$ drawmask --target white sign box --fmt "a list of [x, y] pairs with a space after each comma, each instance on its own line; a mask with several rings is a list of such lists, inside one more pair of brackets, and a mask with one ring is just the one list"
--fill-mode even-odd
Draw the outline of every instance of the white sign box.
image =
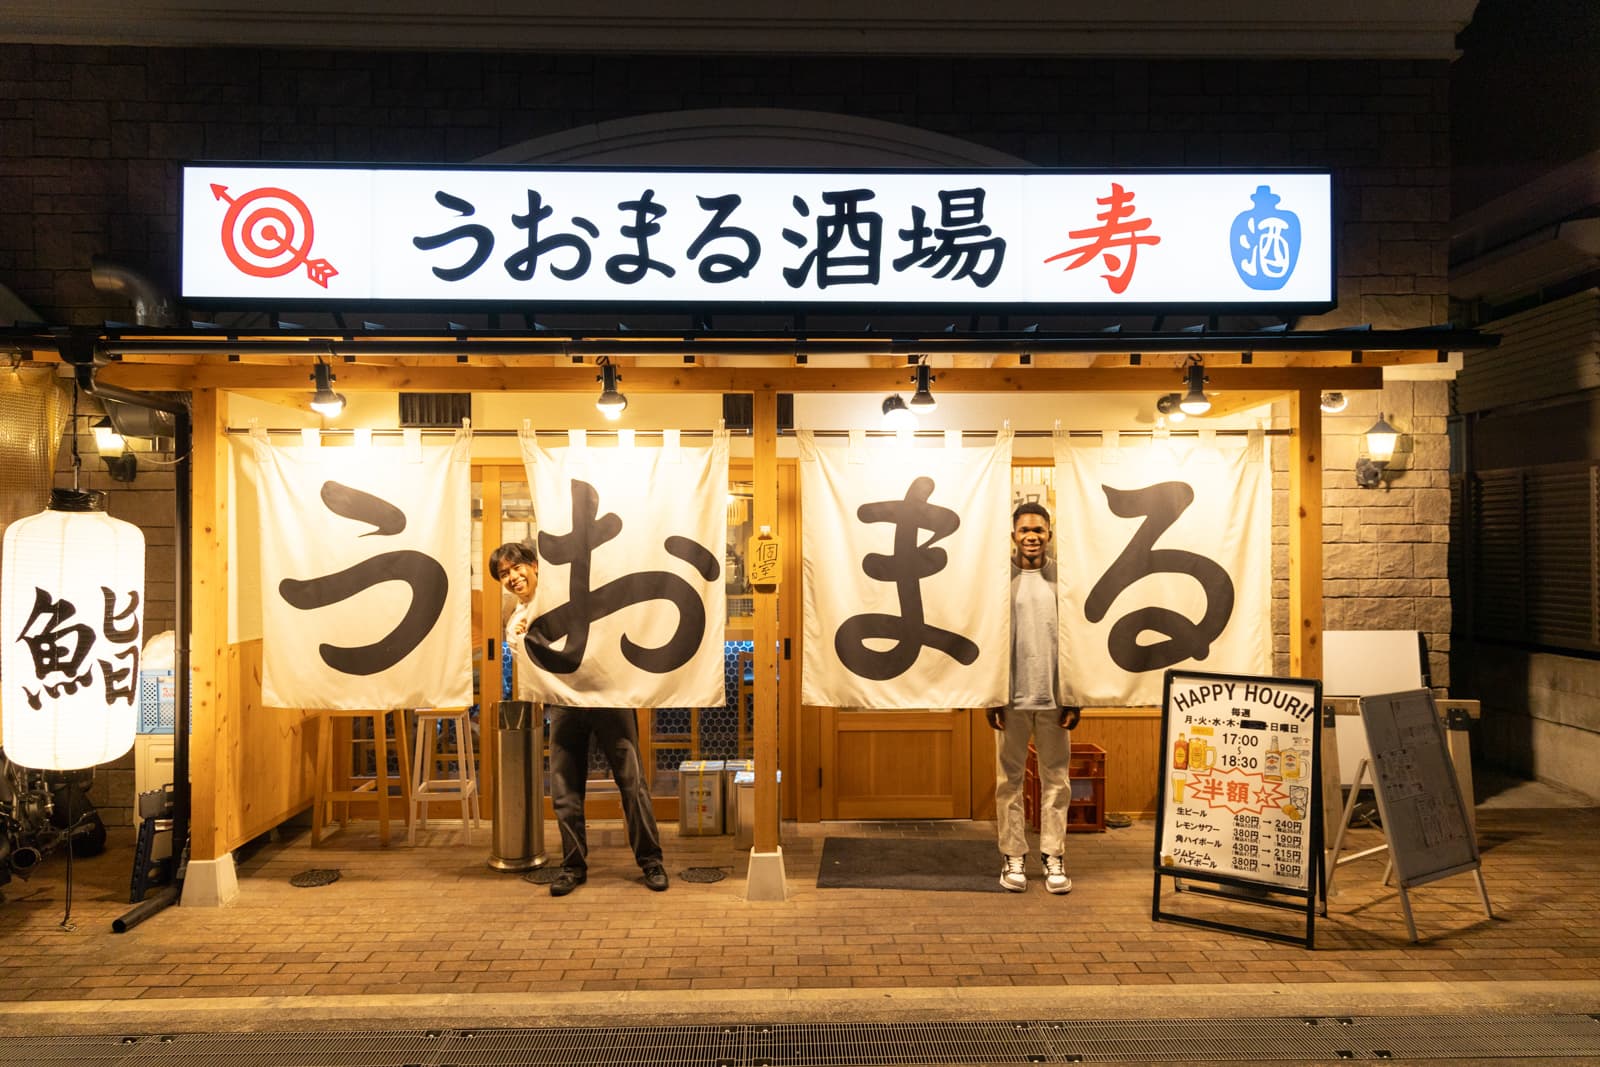
[[182, 297], [190, 302], [505, 304], [539, 307], [783, 305], [827, 306], [1229, 309], [1332, 307], [1335, 291], [1330, 174], [1325, 172], [827, 171], [781, 170], [355, 167], [197, 164], [184, 167], [182, 198]]

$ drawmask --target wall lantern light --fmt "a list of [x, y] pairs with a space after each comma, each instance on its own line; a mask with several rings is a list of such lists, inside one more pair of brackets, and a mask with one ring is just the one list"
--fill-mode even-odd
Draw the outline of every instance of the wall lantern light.
[[917, 366], [912, 380], [915, 385], [915, 392], [909, 403], [910, 410], [917, 415], [929, 414], [937, 409], [937, 402], [930, 390], [930, 384], [935, 378], [931, 373], [931, 369], [925, 361]]
[[67, 770], [91, 767], [119, 758], [132, 748], [136, 731], [144, 593], [145, 541], [138, 527], [105, 514], [105, 493], [55, 488], [45, 512], [13, 522], [5, 530], [0, 568], [0, 699], [4, 702], [3, 746], [8, 757], [20, 765], [36, 769]]
[[1393, 459], [1400, 432], [1381, 415], [1376, 423], [1365, 432], [1366, 455], [1358, 458], [1355, 470], [1357, 483], [1360, 488], [1375, 488], [1383, 482], [1383, 474]]
[[616, 388], [620, 379], [616, 366], [604, 361], [601, 366], [602, 374], [595, 379], [602, 382], [602, 389], [596, 401], [596, 408], [607, 420], [615, 420], [620, 418], [628, 403], [626, 397]]
[[319, 358], [314, 368], [312, 379], [315, 384], [315, 393], [309, 405], [313, 410], [327, 417], [337, 417], [342, 411], [346, 401], [343, 395], [333, 391], [332, 385], [336, 378], [333, 374], [330, 367]]
[[136, 456], [128, 450], [126, 440], [113, 425], [110, 417], [103, 417], [92, 424], [97, 450], [112, 479], [119, 482], [132, 482], [136, 476], [137, 468]]
[[1197, 358], [1189, 364], [1185, 373], [1186, 392], [1179, 402], [1179, 407], [1185, 414], [1197, 416], [1206, 414], [1211, 409], [1211, 402], [1204, 392], [1204, 385], [1207, 380], [1202, 363]]
[[914, 429], [916, 425], [916, 416], [898, 394], [891, 394], [882, 402], [882, 424], [884, 429], [898, 432]]

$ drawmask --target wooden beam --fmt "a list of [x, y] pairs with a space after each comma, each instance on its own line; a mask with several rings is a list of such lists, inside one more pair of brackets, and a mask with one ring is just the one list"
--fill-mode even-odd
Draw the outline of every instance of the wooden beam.
[[[696, 392], [887, 393], [905, 389], [908, 368], [707, 367], [687, 366], [672, 368], [629, 367], [624, 376], [625, 393]], [[595, 369], [592, 365], [552, 367], [484, 367], [467, 365], [405, 366], [354, 363], [336, 366], [338, 391], [505, 392], [596, 392]], [[1171, 392], [1180, 384], [1170, 368], [1136, 367], [998, 367], [992, 368], [948, 368], [938, 371], [938, 390], [953, 393], [1082, 392]], [[104, 381], [128, 388], [160, 390], [223, 389], [242, 391], [305, 392], [307, 366], [268, 366], [240, 363], [185, 366], [124, 363], [110, 365], [101, 373]], [[1382, 369], [1372, 364], [1332, 366], [1264, 366], [1259, 362], [1246, 366], [1207, 366], [1210, 387], [1219, 390], [1248, 390], [1268, 394], [1301, 391], [1381, 389]]]

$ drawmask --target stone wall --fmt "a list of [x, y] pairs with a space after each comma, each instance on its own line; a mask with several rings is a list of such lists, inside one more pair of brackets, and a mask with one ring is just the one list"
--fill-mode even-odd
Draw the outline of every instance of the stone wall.
[[[1448, 568], [1450, 501], [1448, 440], [1445, 432], [1450, 388], [1447, 380], [1391, 380], [1379, 392], [1350, 393], [1343, 412], [1323, 415], [1324, 630], [1419, 630], [1427, 639], [1431, 684], [1444, 688], [1450, 685], [1451, 611]], [[1274, 449], [1274, 542], [1274, 594], [1275, 670], [1287, 674], [1289, 659], [1288, 606], [1290, 561], [1281, 546], [1287, 545], [1289, 444], [1279, 438]], [[1358, 488], [1354, 474], [1357, 458], [1365, 454], [1365, 432], [1381, 414], [1404, 433], [1379, 488]], [[1287, 408], [1275, 417], [1279, 425], [1287, 426]]]
[[1484, 689], [1485, 707], [1475, 741], [1486, 763], [1600, 799], [1600, 781], [1594, 770], [1600, 763], [1600, 663], [1586, 659], [1489, 644], [1472, 645], [1474, 679]]

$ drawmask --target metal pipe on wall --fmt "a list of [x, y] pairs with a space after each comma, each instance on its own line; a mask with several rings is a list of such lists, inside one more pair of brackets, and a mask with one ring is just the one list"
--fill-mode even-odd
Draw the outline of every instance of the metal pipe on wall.
[[73, 366], [78, 387], [96, 398], [169, 413], [174, 416], [174, 546], [175, 552], [174, 761], [172, 846], [175, 866], [173, 886], [131, 909], [113, 923], [113, 932], [122, 932], [180, 898], [191, 815], [190, 765], [191, 693], [190, 648], [190, 619], [192, 612], [191, 551], [193, 422], [187, 403], [97, 382], [98, 361], [102, 356], [95, 333], [77, 328], [63, 338], [59, 346], [63, 360]]

